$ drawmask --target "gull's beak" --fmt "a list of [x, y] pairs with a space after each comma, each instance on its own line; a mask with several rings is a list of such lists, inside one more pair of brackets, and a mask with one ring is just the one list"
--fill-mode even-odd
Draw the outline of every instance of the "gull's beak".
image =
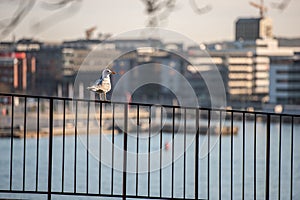
[[112, 71], [111, 70], [111, 74], [116, 74], [116, 72]]

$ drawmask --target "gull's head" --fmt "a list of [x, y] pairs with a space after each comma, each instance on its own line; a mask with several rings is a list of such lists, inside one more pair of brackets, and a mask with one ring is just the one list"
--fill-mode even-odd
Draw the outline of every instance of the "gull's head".
[[104, 69], [102, 73], [102, 77], [107, 77], [111, 74], [117, 74], [115, 72], [110, 69]]

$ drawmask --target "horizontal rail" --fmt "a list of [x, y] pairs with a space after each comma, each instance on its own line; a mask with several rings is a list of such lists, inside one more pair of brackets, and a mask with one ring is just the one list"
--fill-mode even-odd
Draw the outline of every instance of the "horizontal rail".
[[87, 99], [74, 98], [66, 97], [45, 96], [33, 95], [22, 94], [12, 93], [1, 93], [0, 91], [0, 96], [4, 96], [13, 97], [11, 96], [17, 97], [42, 99], [46, 99], [50, 100], [50, 99], [80, 102], [84, 102], [103, 103], [109, 103], [114, 104], [127, 105], [151, 107], [160, 107], [171, 108], [192, 109], [197, 109], [211, 111], [215, 111], [219, 112], [222, 111], [234, 113], [256, 114], [260, 115], [271, 114], [275, 116], [297, 117], [300, 117], [300, 114], [277, 113], [271, 112], [255, 111], [241, 110], [231, 109], [219, 108], [215, 108], [197, 107], [193, 107], [177, 105], [156, 104], [142, 103], [131, 102], [111, 101], [107, 100]]

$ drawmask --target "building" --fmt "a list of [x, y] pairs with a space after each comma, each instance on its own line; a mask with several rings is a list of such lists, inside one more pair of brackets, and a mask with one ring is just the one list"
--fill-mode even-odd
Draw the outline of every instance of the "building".
[[[278, 40], [274, 39], [272, 21], [270, 18], [264, 16], [263, 10], [261, 10], [261, 16], [257, 18], [240, 18], [236, 21], [235, 32], [235, 41], [224, 42], [208, 44], [205, 46], [215, 64], [227, 69], [222, 72], [228, 80], [223, 82], [227, 89], [228, 99], [228, 103], [233, 106], [240, 107], [249, 107], [262, 108], [264, 104], [295, 104], [299, 104], [300, 93], [299, 82], [299, 56], [300, 48], [294, 45], [290, 46], [286, 45], [288, 41], [281, 39], [280, 41], [285, 42], [285, 46], [280, 46]], [[265, 8], [261, 4], [260, 9]]]
[[295, 51], [295, 54], [290, 56], [271, 57], [271, 62], [272, 64], [270, 70], [270, 104], [279, 104], [283, 105], [290, 104], [295, 105], [300, 105], [300, 53]]
[[37, 64], [36, 69], [36, 86], [33, 92], [34, 94], [47, 95], [51, 96], [56, 95], [57, 95], [57, 91], [58, 85], [60, 85], [62, 81], [63, 77], [63, 58], [62, 49], [61, 45], [60, 45], [43, 44], [40, 48], [40, 49], [36, 54], [36, 60]]
[[0, 84], [1, 92], [12, 92], [16, 86], [17, 87], [18, 87], [17, 82], [18, 79], [14, 76], [14, 71], [17, 71], [17, 62], [18, 62], [16, 58], [6, 57], [0, 57]]
[[133, 51], [141, 47], [154, 47], [159, 48], [164, 46], [164, 45], [161, 40], [157, 39], [119, 39], [115, 40], [105, 42], [108, 44], [111, 42], [115, 47], [115, 49], [124, 52]]
[[35, 84], [35, 80], [36, 66], [35, 57], [30, 56], [23, 52], [8, 52], [4, 53], [0, 53], [0, 78], [1, 90], [8, 92], [16, 92], [21, 93], [26, 92]]
[[[5, 67], [6, 70], [1, 72], [2, 73], [9, 74], [13, 73], [13, 87], [9, 81], [5, 84], [10, 88], [10, 92], [16, 92], [20, 93], [25, 92], [30, 94], [53, 95], [57, 95], [57, 88], [58, 84], [62, 81], [62, 50], [61, 44], [56, 44], [44, 43], [31, 39], [22, 39], [16, 42], [4, 42], [0, 44], [0, 57], [2, 57], [2, 63], [9, 66]], [[8, 80], [12, 79], [8, 77], [2, 79]]]
[[268, 57], [259, 55], [255, 51], [251, 50], [225, 49], [226, 50], [209, 51], [210, 54], [214, 63], [218, 65], [223, 78], [226, 89], [227, 95], [228, 104], [234, 107], [238, 106], [243, 107], [249, 104], [253, 105], [267, 100], [268, 96], [269, 88], [269, 75], [268, 71], [270, 66], [269, 64], [270, 62]]
[[[197, 55], [190, 53], [183, 48], [182, 44], [167, 44], [167, 50], [158, 49], [146, 46], [142, 48], [141, 47], [134, 51], [131, 51], [123, 55], [114, 61], [113, 68], [122, 76], [112, 76], [113, 84], [118, 84], [119, 79], [128, 71], [126, 82], [122, 82], [121, 89], [113, 92], [119, 92], [126, 91], [122, 94], [115, 94], [118, 96], [125, 98], [118, 100], [125, 101], [128, 95], [131, 95], [133, 101], [135, 102], [160, 103], [170, 105], [175, 105], [179, 103], [190, 106], [196, 104], [205, 107], [211, 106], [211, 95], [208, 87], [206, 81], [212, 83], [216, 83], [214, 69], [209, 65], [214, 65], [211, 61], [207, 63], [207, 59], [203, 57], [199, 58]], [[131, 87], [136, 89], [135, 91], [131, 91]], [[130, 90], [131, 94], [125, 94]], [[137, 82], [140, 87], [136, 88]], [[187, 102], [191, 102], [193, 104], [188, 104]]]
[[270, 18], [266, 17], [260, 17], [258, 18], [240, 18], [236, 21], [235, 40], [237, 41], [241, 40], [246, 41], [252, 41], [258, 39], [274, 38], [273, 37], [273, 30], [272, 21]]
[[216, 64], [221, 62], [216, 62], [216, 60], [222, 60], [221, 65], [229, 70], [227, 72], [228, 80], [227, 84], [228, 102], [234, 106], [249, 107], [249, 106], [259, 108], [264, 104], [268, 103], [277, 104], [299, 104], [299, 95], [300, 90], [298, 86], [299, 68], [299, 56], [300, 48], [294, 47], [282, 47], [278, 45], [278, 40], [274, 39], [257, 39], [252, 41], [237, 41], [211, 44], [207, 45], [209, 53]]
[[196, 93], [198, 98], [199, 105], [205, 107], [211, 107], [212, 101], [216, 102], [220, 106], [225, 106], [226, 101], [228, 101], [228, 69], [222, 57], [217, 56], [219, 55], [212, 56], [208, 54], [204, 51], [198, 47], [191, 46], [193, 47], [188, 47], [187, 52], [189, 64], [187, 68], [185, 75], [189, 81]]

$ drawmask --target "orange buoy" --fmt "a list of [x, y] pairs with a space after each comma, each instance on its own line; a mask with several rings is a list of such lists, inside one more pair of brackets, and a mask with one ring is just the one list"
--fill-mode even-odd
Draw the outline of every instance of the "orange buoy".
[[165, 144], [165, 148], [167, 151], [170, 147], [170, 146], [169, 142], [166, 142]]

